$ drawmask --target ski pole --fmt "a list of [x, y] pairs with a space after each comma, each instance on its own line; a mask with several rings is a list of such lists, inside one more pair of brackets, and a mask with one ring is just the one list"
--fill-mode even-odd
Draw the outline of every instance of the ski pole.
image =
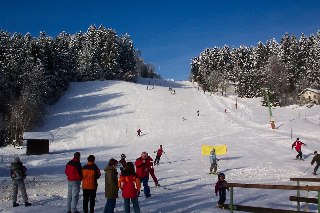
[[305, 172], [303, 173], [308, 172], [306, 171], [310, 169], [312, 165], [311, 165]]
[[171, 162], [165, 153], [164, 153], [169, 162], [170, 164]]

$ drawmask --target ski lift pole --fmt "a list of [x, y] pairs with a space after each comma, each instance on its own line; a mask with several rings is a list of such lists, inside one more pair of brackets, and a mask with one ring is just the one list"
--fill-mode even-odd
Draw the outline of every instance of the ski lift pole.
[[164, 153], [166, 157], [169, 162], [170, 164], [171, 162], [165, 153]]
[[263, 90], [265, 92], [268, 106], [269, 110], [270, 117], [270, 121], [272, 129], [275, 129], [275, 125], [273, 117], [270, 103], [269, 96], [269, 89], [260, 89]]

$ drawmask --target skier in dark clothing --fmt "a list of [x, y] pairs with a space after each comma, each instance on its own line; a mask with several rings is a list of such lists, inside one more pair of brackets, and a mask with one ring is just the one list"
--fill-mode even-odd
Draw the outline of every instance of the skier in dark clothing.
[[301, 161], [302, 159], [302, 154], [303, 156], [301, 149], [301, 147], [302, 145], [307, 146], [307, 145], [300, 141], [299, 142], [299, 138], [297, 138], [297, 139], [292, 145], [292, 150], [294, 146], [295, 148], [298, 153], [298, 156], [297, 154], [296, 159], [299, 159], [299, 156]]
[[164, 153], [165, 153], [162, 148], [162, 145], [160, 145], [160, 148], [156, 151], [153, 152], [156, 153], [157, 153], [156, 160], [155, 158], [154, 165], [159, 165], [159, 162], [163, 152]]
[[119, 164], [121, 172], [124, 170], [126, 162], [125, 157], [126, 159], [126, 155], [125, 154], [121, 154], [121, 161], [120, 159]]
[[316, 150], [314, 153], [314, 155], [315, 155], [312, 160], [311, 163], [311, 165], [315, 164], [313, 163], [316, 162], [316, 167], [315, 165], [314, 172], [311, 174], [316, 175], [316, 173], [320, 165], [320, 154], [319, 156]]
[[215, 186], [215, 192], [217, 197], [218, 195], [218, 191], [219, 193], [219, 200], [217, 206], [219, 208], [223, 208], [223, 205], [226, 200], [226, 190], [230, 191], [229, 190], [229, 187], [222, 187], [223, 183], [228, 183], [225, 181], [225, 177], [224, 173], [219, 173], [218, 176], [218, 181]]

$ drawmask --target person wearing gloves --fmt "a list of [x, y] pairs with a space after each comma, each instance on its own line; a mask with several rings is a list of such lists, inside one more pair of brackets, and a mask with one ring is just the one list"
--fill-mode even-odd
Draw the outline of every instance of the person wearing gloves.
[[[215, 148], [213, 148], [212, 151], [211, 151], [209, 156], [211, 165], [210, 168], [210, 174], [217, 174], [217, 161], [219, 161], [219, 159], [217, 159], [215, 151]], [[214, 169], [214, 172], [211, 171]]]
[[19, 157], [16, 157], [13, 163], [11, 163], [11, 168], [12, 188], [12, 195], [13, 207], [16, 207], [20, 205], [17, 202], [18, 187], [20, 190], [23, 198], [24, 204], [25, 202], [25, 207], [31, 206], [32, 204], [28, 202], [28, 197], [26, 191], [24, 180], [26, 178], [27, 174], [26, 175], [27, 168], [24, 166]]

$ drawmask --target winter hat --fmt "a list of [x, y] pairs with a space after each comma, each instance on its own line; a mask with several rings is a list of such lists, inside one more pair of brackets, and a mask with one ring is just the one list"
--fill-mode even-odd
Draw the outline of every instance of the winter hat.
[[21, 163], [20, 158], [19, 157], [15, 157], [14, 162], [15, 163]]
[[316, 152], [318, 151], [314, 151], [314, 154], [318, 153]]

